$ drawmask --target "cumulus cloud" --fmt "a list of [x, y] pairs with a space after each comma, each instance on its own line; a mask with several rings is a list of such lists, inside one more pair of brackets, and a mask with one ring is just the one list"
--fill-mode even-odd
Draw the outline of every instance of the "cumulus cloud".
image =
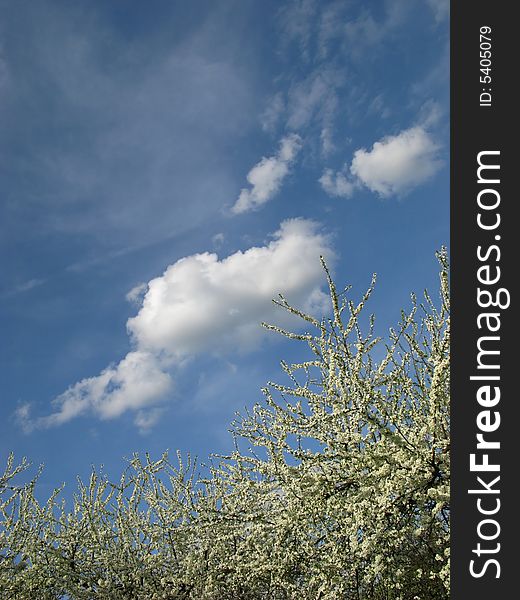
[[239, 347], [247, 348], [257, 342], [262, 333], [259, 322], [275, 317], [271, 300], [281, 292], [294, 303], [306, 309], [321, 308], [325, 297], [320, 291], [323, 275], [319, 260], [320, 255], [332, 256], [329, 238], [320, 232], [315, 222], [302, 219], [291, 219], [283, 222], [266, 245], [237, 252], [221, 260], [215, 253], [201, 253], [184, 258], [169, 266], [162, 276], [150, 281], [142, 307], [137, 316], [128, 320], [127, 328], [138, 347], [154, 353], [166, 353], [177, 358], [193, 355], [203, 351], [222, 350]]
[[[250, 349], [266, 334], [259, 324], [264, 321], [286, 324], [291, 317], [275, 307], [271, 300], [282, 292], [292, 303], [308, 311], [325, 312], [328, 297], [322, 292], [323, 276], [319, 256], [323, 255], [331, 262], [334, 258], [330, 237], [321, 231], [317, 223], [302, 218], [284, 221], [264, 245], [237, 252], [221, 259], [214, 253], [199, 253], [181, 259], [168, 267], [162, 275], [148, 282], [142, 304], [136, 316], [128, 320], [127, 327], [133, 348], [119, 363], [106, 368], [99, 375], [79, 381], [54, 400], [55, 412], [43, 417], [31, 418], [29, 405], [25, 404], [18, 408], [15, 418], [26, 431], [60, 425], [82, 415], [91, 414], [102, 419], [113, 419], [129, 411], [135, 412], [135, 423], [141, 432], [147, 432], [159, 419], [163, 402], [172, 395], [173, 385], [172, 370], [181, 368], [185, 360], [205, 352], [223, 353]], [[144, 288], [137, 286], [140, 294], [130, 294], [138, 298]]]
[[283, 181], [288, 174], [291, 166], [302, 145], [302, 139], [296, 134], [290, 134], [281, 140], [279, 149], [275, 156], [264, 157], [248, 172], [247, 179], [252, 188], [243, 188], [237, 200], [231, 210], [235, 215], [257, 209], [273, 198], [280, 188]]
[[442, 164], [438, 156], [439, 147], [432, 139], [423, 127], [416, 126], [401, 132], [395, 136], [388, 136], [373, 144], [371, 150], [360, 149], [355, 152], [350, 171], [363, 184], [371, 190], [384, 197], [403, 194], [427, 180], [435, 174]]
[[364, 186], [383, 197], [396, 196], [405, 194], [426, 181], [436, 173], [442, 164], [439, 155], [439, 147], [424, 127], [419, 125], [402, 131], [398, 135], [385, 137], [374, 143], [371, 149], [359, 149], [355, 151], [350, 167], [346, 166], [337, 172], [327, 168], [319, 180], [322, 187], [329, 195], [350, 198], [356, 188]]
[[139, 350], [128, 353], [118, 364], [107, 367], [97, 376], [83, 379], [69, 388], [62, 394], [53, 400], [54, 412], [47, 416], [31, 419], [29, 405], [25, 404], [18, 409], [16, 417], [26, 431], [38, 428], [46, 428], [63, 424], [79, 416], [90, 413], [104, 420], [115, 418], [130, 410], [140, 411], [154, 405], [163, 400], [172, 388], [172, 377], [161, 368], [160, 357]]

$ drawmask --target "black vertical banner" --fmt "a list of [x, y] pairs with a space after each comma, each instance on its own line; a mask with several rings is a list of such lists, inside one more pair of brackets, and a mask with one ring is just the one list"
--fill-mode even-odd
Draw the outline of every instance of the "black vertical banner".
[[518, 191], [512, 188], [518, 177], [517, 153], [513, 149], [513, 137], [518, 127], [518, 106], [514, 106], [518, 50], [515, 41], [519, 36], [513, 13], [516, 3], [452, 0], [451, 8], [451, 237], [453, 330], [452, 345], [452, 448], [453, 462], [452, 485], [452, 598], [477, 600], [515, 597], [520, 569], [516, 539], [520, 502], [518, 498], [520, 427], [518, 416], [519, 394], [512, 384], [520, 369], [514, 342], [518, 328], [516, 296], [512, 289], [514, 278], [519, 274], [517, 241], [520, 237], [513, 210], [520, 205]]

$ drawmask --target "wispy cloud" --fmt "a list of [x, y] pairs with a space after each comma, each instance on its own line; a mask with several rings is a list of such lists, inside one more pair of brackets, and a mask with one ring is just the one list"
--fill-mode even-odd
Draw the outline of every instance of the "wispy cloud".
[[282, 31], [281, 42], [281, 47], [286, 47], [290, 44], [296, 44], [299, 53], [302, 58], [307, 61], [311, 58], [311, 46], [314, 34], [314, 28], [316, 17], [319, 12], [319, 3], [315, 0], [293, 0], [281, 6], [278, 12], [277, 18], [277, 22]]
[[46, 281], [45, 279], [37, 278], [33, 278], [12, 287], [0, 293], [0, 298], [6, 298], [15, 296], [19, 294], [27, 292], [44, 284]]
[[260, 117], [262, 127], [264, 131], [273, 132], [275, 131], [281, 120], [286, 107], [283, 95], [281, 92], [277, 92], [272, 98], [270, 98], [266, 107]]
[[322, 156], [326, 157], [332, 153], [335, 149], [335, 146], [333, 138], [333, 134], [330, 127], [324, 127], [321, 131], [320, 136], [321, 148], [321, 152]]
[[27, 404], [17, 411], [16, 415], [26, 431], [62, 425], [74, 418], [90, 413], [102, 419], [114, 419], [129, 410], [135, 411], [141, 410], [164, 399], [167, 393], [171, 391], [172, 381], [170, 375], [162, 370], [160, 361], [152, 354], [140, 351], [129, 352], [118, 364], [107, 367], [98, 376], [82, 379], [52, 401], [56, 411], [47, 416], [31, 419], [30, 408]]
[[135, 423], [142, 432], [152, 427], [159, 415], [157, 409], [173, 394], [172, 370], [180, 368], [186, 359], [204, 353], [222, 353], [253, 348], [267, 333], [259, 326], [262, 321], [285, 323], [291, 318], [275, 308], [271, 300], [282, 292], [293, 303], [308, 311], [326, 311], [327, 296], [321, 291], [323, 274], [318, 257], [324, 254], [331, 261], [334, 256], [330, 239], [315, 222], [302, 219], [285, 220], [266, 245], [236, 252], [222, 259], [213, 253], [194, 254], [181, 259], [167, 268], [163, 275], [148, 282], [139, 313], [126, 324], [134, 348], [117, 364], [109, 366], [96, 376], [83, 379], [53, 400], [54, 412], [46, 416], [32, 418], [30, 405], [24, 404], [17, 409], [15, 417], [25, 431], [61, 425], [80, 416], [90, 414], [102, 419], [113, 419], [129, 411], [135, 413]]
[[436, 21], [440, 22], [449, 16], [450, 6], [450, 0], [427, 0], [428, 4], [432, 10]]
[[140, 410], [136, 415], [134, 422], [140, 433], [144, 435], [149, 433], [153, 428], [159, 421], [165, 412], [165, 407], [156, 407], [148, 410]]
[[346, 42], [351, 49], [355, 56], [366, 56], [365, 53], [369, 47], [373, 47], [382, 43], [398, 28], [404, 23], [409, 7], [407, 0], [395, 0], [386, 4], [386, 9], [382, 18], [378, 19], [374, 18], [373, 14], [367, 10], [362, 11], [357, 18], [349, 20], [345, 25], [344, 34]]
[[215, 248], [219, 248], [224, 242], [226, 238], [225, 234], [223, 232], [219, 232], [212, 236], [212, 241], [213, 245]]
[[332, 196], [350, 198], [355, 190], [355, 183], [342, 171], [335, 172], [331, 169], [325, 169], [325, 170], [319, 181], [325, 192]]
[[[5, 154], [3, 187], [12, 190], [18, 201], [3, 203], [0, 209], [0, 228], [23, 237], [19, 223], [26, 223], [36, 246], [48, 235], [75, 235], [78, 242], [73, 262], [88, 260], [91, 251], [107, 254], [114, 248], [149, 244], [161, 237], [181, 233], [217, 215], [234, 190], [234, 179], [220, 151], [223, 143], [235, 143], [255, 123], [255, 74], [243, 66], [246, 61], [230, 48], [236, 41], [215, 28], [194, 22], [189, 31], [155, 38], [152, 43], [125, 35], [93, 5], [57, 7], [51, 2], [25, 9], [17, 4], [1, 32], [9, 32], [9, 54], [0, 55], [0, 90], [3, 73], [9, 73], [9, 96], [2, 104], [2, 130], [0, 134], [0, 153]], [[17, 152], [12, 151], [12, 140], [16, 140]]]
[[298, 129], [308, 126], [316, 120], [325, 125], [329, 124], [335, 112], [338, 102], [337, 89], [345, 82], [342, 74], [329, 68], [330, 69], [317, 69], [304, 79], [293, 84], [288, 91], [287, 125], [291, 128]]
[[[264, 130], [273, 133], [284, 129], [298, 131], [305, 137], [307, 154], [312, 161], [330, 156], [345, 149], [341, 142], [347, 136], [339, 134], [339, 127], [344, 128], [346, 123], [358, 128], [362, 120], [378, 116], [386, 119], [392, 112], [391, 101], [384, 98], [380, 91], [373, 96], [374, 89], [367, 85], [367, 79], [360, 74], [360, 61], [376, 61], [384, 55], [384, 47], [402, 31], [416, 8], [406, 0], [394, 0], [383, 3], [377, 11], [361, 2], [343, 3], [339, 2], [321, 3], [314, 0], [292, 0], [284, 4], [279, 11], [277, 22], [280, 32], [279, 52], [287, 67], [277, 80], [278, 89], [272, 96], [261, 120]], [[335, 185], [325, 174], [324, 181], [329, 183], [328, 188], [345, 195], [346, 189], [344, 173]]]
[[270, 200], [278, 193], [283, 181], [289, 173], [290, 167], [294, 161], [302, 145], [302, 139], [296, 134], [291, 134], [281, 139], [279, 150], [274, 156], [262, 158], [248, 173], [247, 180], [251, 187], [242, 189], [238, 198], [230, 211], [234, 214], [240, 214], [257, 209]]
[[136, 304], [140, 303], [146, 292], [147, 288], [147, 283], [140, 283], [132, 288], [125, 296], [126, 300], [131, 303]]

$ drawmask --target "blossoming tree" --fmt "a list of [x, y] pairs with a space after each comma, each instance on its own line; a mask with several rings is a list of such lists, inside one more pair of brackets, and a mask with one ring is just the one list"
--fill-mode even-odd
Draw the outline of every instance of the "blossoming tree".
[[449, 490], [450, 476], [449, 359], [450, 355], [448, 267], [445, 249], [438, 254], [440, 265], [440, 300], [434, 303], [427, 293], [421, 305], [412, 295], [412, 304], [385, 342], [374, 336], [374, 320], [359, 317], [374, 288], [373, 283], [357, 305], [348, 299], [348, 289], [339, 294], [325, 266], [332, 305], [331, 318], [319, 319], [298, 311], [281, 296], [277, 304], [304, 320], [308, 332], [294, 333], [272, 326], [265, 327], [308, 345], [308, 359], [299, 364], [282, 364], [286, 383], [269, 383], [263, 391], [265, 400], [237, 418], [232, 427], [235, 449], [229, 456], [213, 456], [202, 477], [195, 462], [179, 455], [174, 465], [166, 454], [157, 460], [135, 456], [118, 482], [111, 482], [101, 473], [93, 472], [88, 483], [79, 482], [72, 506], [68, 509], [57, 491], [42, 505], [33, 495], [37, 479], [15, 486], [16, 479], [28, 466], [25, 461], [16, 466], [11, 456], [0, 482], [0, 597], [8, 599], [176, 599], [219, 600], [264, 599], [433, 600], [449, 598]]

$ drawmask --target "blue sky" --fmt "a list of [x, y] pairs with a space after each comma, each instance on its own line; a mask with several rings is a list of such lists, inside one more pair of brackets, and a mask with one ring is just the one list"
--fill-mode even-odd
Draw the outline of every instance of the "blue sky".
[[182, 450], [203, 457], [231, 447], [227, 429], [234, 412], [261, 399], [260, 387], [268, 380], [280, 379], [279, 359], [303, 358], [306, 350], [260, 329], [261, 320], [287, 324], [286, 317], [269, 302], [280, 291], [294, 304], [321, 315], [327, 308], [319, 254], [326, 255], [339, 285], [352, 283], [354, 294], [362, 294], [375, 271], [379, 281], [369, 309], [377, 315], [377, 330], [384, 335], [413, 290], [437, 289], [437, 265], [433, 254], [449, 237], [449, 50], [448, 1], [438, 0], [253, 2], [249, 0], [138, 3], [48, 0], [36, 3], [0, 1], [0, 249], [1, 413], [0, 458], [12, 450], [44, 465], [43, 490], [86, 474], [94, 463], [116, 474], [133, 451]]

